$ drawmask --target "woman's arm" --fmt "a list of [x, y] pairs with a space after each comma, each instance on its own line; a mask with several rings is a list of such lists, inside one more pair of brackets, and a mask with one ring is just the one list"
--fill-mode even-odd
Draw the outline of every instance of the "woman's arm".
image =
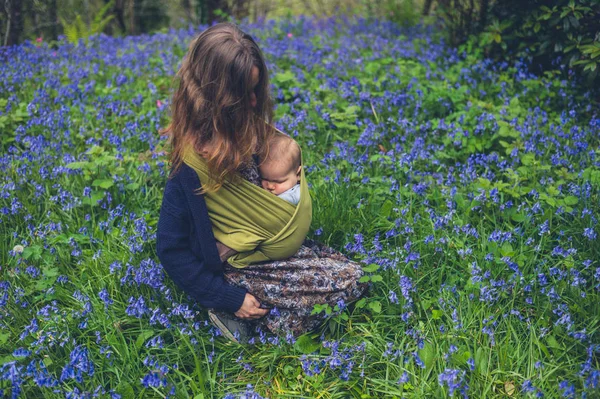
[[182, 186], [174, 179], [169, 180], [165, 189], [157, 229], [157, 255], [162, 265], [178, 287], [199, 302], [203, 307], [229, 311], [233, 313], [239, 310], [244, 301], [246, 290], [226, 283], [222, 274], [209, 269], [205, 260], [198, 257], [191, 251], [190, 242], [190, 235], [192, 218], [189, 212]]

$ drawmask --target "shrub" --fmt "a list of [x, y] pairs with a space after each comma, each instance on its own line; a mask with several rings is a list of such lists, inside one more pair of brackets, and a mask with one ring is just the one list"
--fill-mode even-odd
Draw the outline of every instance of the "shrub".
[[[495, 3], [491, 11], [494, 22], [488, 29], [487, 33], [493, 32], [492, 51], [496, 54], [503, 55], [507, 51], [518, 57], [524, 57], [531, 61], [532, 66], [547, 70], [557, 58], [560, 63], [574, 67], [591, 79], [598, 77], [598, 65], [600, 54], [600, 2], [592, 0], [507, 0]], [[497, 21], [503, 21], [502, 25]]]

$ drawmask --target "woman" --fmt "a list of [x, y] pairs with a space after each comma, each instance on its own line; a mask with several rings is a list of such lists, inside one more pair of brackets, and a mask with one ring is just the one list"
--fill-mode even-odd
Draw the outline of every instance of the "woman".
[[[204, 194], [214, 192], [226, 181], [235, 182], [238, 176], [256, 185], [261, 186], [257, 165], [267, 154], [269, 140], [276, 132], [272, 126], [273, 104], [269, 92], [268, 72], [261, 52], [254, 40], [232, 23], [222, 23], [210, 27], [193, 40], [177, 74], [180, 82], [172, 102], [172, 120], [169, 126], [160, 132], [169, 134], [171, 149], [169, 156], [172, 168], [164, 193], [157, 230], [157, 254], [164, 268], [177, 285], [205, 307], [212, 309], [209, 313], [211, 319], [228, 338], [237, 341], [232, 335], [234, 331], [241, 334], [241, 341], [246, 342], [252, 329], [259, 327], [277, 334], [285, 333], [302, 334], [317, 326], [322, 316], [310, 314], [314, 304], [351, 302], [366, 292], [367, 284], [357, 283], [363, 272], [359, 264], [349, 260], [340, 253], [308, 240], [290, 259], [253, 264], [243, 268], [234, 268], [226, 262], [231, 250], [215, 240]], [[210, 182], [201, 182], [195, 170], [184, 161], [184, 154], [191, 148], [204, 159], [210, 171]], [[203, 194], [196, 194], [201, 186]]]

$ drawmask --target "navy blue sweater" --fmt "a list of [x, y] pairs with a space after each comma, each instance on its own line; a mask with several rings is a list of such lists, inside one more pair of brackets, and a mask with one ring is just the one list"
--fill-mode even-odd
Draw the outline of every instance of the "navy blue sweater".
[[156, 245], [158, 258], [166, 271], [180, 289], [188, 294], [204, 307], [228, 311], [233, 313], [240, 309], [247, 291], [243, 288], [230, 285], [224, 281], [222, 267], [204, 197], [193, 192], [201, 186], [197, 173], [190, 167], [184, 163], [173, 177], [168, 179], [164, 192], [157, 229]]

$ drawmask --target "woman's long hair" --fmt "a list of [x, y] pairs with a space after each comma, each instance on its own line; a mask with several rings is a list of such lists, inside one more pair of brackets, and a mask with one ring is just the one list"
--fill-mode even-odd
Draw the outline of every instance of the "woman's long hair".
[[[191, 144], [196, 151], [211, 142], [212, 152], [208, 154], [207, 161], [212, 181], [203, 183], [203, 192], [218, 190], [225, 180], [234, 176], [236, 171], [250, 161], [253, 154], [257, 154], [261, 160], [268, 149], [268, 140], [274, 132], [271, 124], [273, 117], [273, 102], [270, 95], [268, 73], [262, 53], [254, 40], [232, 23], [219, 23], [201, 32], [190, 44], [188, 51], [176, 76], [179, 84], [174, 94], [171, 106], [172, 122], [164, 129], [159, 130], [160, 134], [169, 136], [171, 148], [168, 154], [173, 176], [181, 166], [184, 147]], [[251, 104], [253, 66], [259, 70], [259, 81], [254, 91], [257, 103], [253, 108]]]

